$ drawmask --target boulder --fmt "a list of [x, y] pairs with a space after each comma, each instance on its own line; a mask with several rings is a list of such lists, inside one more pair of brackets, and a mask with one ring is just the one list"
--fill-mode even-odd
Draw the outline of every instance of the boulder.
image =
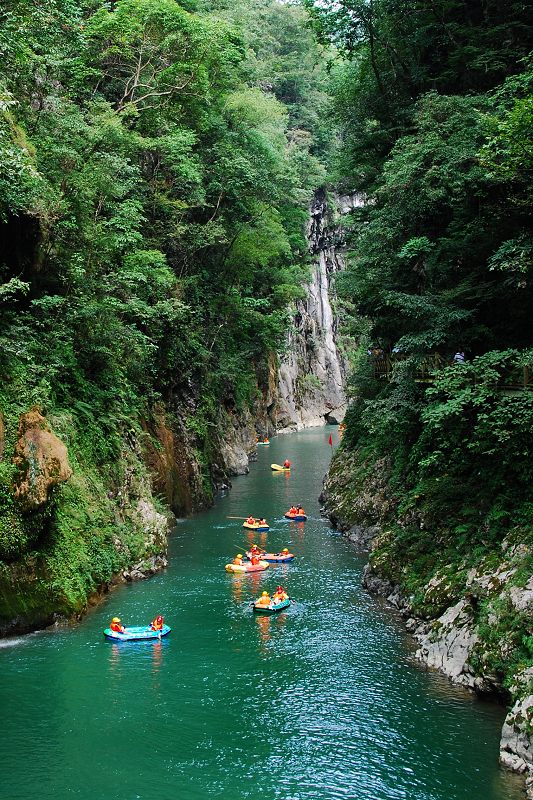
[[443, 672], [451, 678], [453, 682], [478, 690], [473, 673], [468, 663], [468, 659], [479, 639], [471, 612], [471, 607], [466, 599], [463, 599], [448, 609], [431, 625], [429, 632], [425, 626], [414, 634], [421, 645], [415, 656], [430, 666]]
[[529, 612], [533, 611], [533, 575], [528, 581], [524, 587], [512, 587], [509, 593], [511, 601], [515, 609], [520, 612]]
[[133, 582], [143, 580], [148, 578], [167, 567], [168, 563], [166, 556], [162, 553], [161, 553], [143, 560], [129, 569], [122, 572], [122, 578], [128, 582]]
[[377, 526], [368, 526], [354, 525], [345, 533], [346, 537], [355, 545], [359, 548], [366, 550], [370, 549], [373, 541], [380, 532], [380, 528]]
[[[533, 694], [522, 694], [508, 713], [502, 731], [500, 745], [500, 762], [506, 767], [518, 773], [533, 775], [533, 744], [530, 733], [533, 722]], [[520, 677], [520, 681], [531, 687], [533, 680], [533, 668], [526, 668]]]
[[338, 425], [342, 423], [346, 414], [347, 409], [347, 405], [343, 405], [331, 410], [325, 416], [327, 423], [333, 425]]
[[48, 500], [52, 488], [68, 480], [72, 474], [66, 447], [56, 435], [51, 431], [47, 421], [36, 407], [20, 416], [17, 440], [13, 461], [19, 472], [15, 482], [15, 497], [26, 510], [35, 510], [45, 505]]

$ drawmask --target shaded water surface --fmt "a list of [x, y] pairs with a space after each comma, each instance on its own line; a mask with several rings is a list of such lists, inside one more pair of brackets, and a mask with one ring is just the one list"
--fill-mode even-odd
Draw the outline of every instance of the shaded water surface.
[[[504, 710], [453, 689], [445, 679], [422, 670], [413, 662], [411, 646], [398, 620], [359, 587], [364, 560], [320, 518], [317, 498], [330, 456], [327, 428], [274, 439], [270, 447], [262, 447], [249, 475], [236, 479], [232, 492], [218, 501], [213, 509], [180, 523], [172, 536], [169, 568], [152, 580], [119, 588], [77, 626], [0, 642], [0, 799], [8, 800], [80, 798], [84, 800], [201, 800], [218, 797], [227, 800], [299, 800], [349, 798], [360, 800], [512, 800], [521, 797], [521, 783], [498, 769], [498, 745]], [[257, 540], [276, 550], [288, 545], [298, 556], [298, 561], [254, 576], [235, 577], [225, 573], [223, 565], [249, 542], [235, 516], [265, 514], [272, 530]], [[161, 612], [174, 630], [165, 641], [116, 645], [103, 640], [102, 631], [115, 613], [127, 624], [142, 624]], [[253, 616], [249, 602], [264, 589], [274, 589], [282, 581], [296, 601], [287, 612], [272, 618]], [[304, 524], [287, 523], [282, 515], [292, 502], [302, 502], [311, 518]], [[272, 473], [269, 465], [289, 457], [295, 465], [290, 475]]]

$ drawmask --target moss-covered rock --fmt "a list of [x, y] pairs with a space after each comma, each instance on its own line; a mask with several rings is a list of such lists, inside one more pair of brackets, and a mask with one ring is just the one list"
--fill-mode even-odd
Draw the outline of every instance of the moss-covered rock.
[[515, 525], [501, 541], [480, 534], [471, 543], [456, 535], [457, 520], [447, 516], [432, 521], [410, 503], [398, 502], [398, 487], [390, 488], [391, 472], [383, 458], [374, 462], [364, 452], [339, 449], [325, 483], [325, 496], [328, 512], [334, 521], [341, 520], [343, 529], [349, 532], [352, 525], [374, 526], [367, 569], [364, 581], [369, 590], [382, 594], [408, 618], [407, 625], [419, 642], [418, 656], [427, 664], [444, 672], [455, 682], [481, 693], [497, 693], [520, 710], [509, 717], [502, 747], [502, 762], [514, 769], [533, 772], [533, 763], [523, 755], [533, 751], [531, 723], [531, 680], [523, 678], [533, 670], [533, 581], [532, 529], [527, 525]]

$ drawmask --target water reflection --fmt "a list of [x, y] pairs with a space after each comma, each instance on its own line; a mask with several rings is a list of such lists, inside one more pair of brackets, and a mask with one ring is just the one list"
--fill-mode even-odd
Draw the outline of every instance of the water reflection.
[[250, 586], [253, 593], [255, 599], [260, 592], [262, 578], [263, 572], [254, 572], [246, 574], [250, 581]]
[[156, 676], [160, 669], [162, 664], [163, 648], [163, 643], [161, 639], [151, 643], [152, 647], [152, 671]]
[[269, 640], [271, 636], [271, 623], [272, 621], [270, 616], [258, 614], [254, 614], [255, 621], [258, 627], [260, 638], [260, 642], [265, 645]]
[[232, 582], [232, 593], [233, 599], [236, 604], [240, 604], [241, 600], [242, 602], [243, 584], [242, 575], [235, 575], [235, 576]]
[[157, 639], [133, 642], [109, 643], [109, 662], [112, 674], [120, 681], [122, 678], [122, 668], [128, 668], [131, 661], [137, 662], [140, 658], [144, 663], [150, 658], [153, 673], [156, 674], [160, 671], [163, 664], [163, 654], [167, 639]]
[[110, 649], [110, 664], [112, 671], [116, 671], [119, 666], [120, 660], [120, 646], [116, 643], [112, 643]]
[[255, 621], [259, 632], [260, 641], [262, 651], [266, 652], [266, 646], [271, 639], [274, 630], [279, 631], [285, 627], [287, 619], [287, 615], [283, 612], [279, 612], [275, 617], [269, 615], [259, 614], [254, 614]]
[[278, 470], [272, 470], [272, 474], [278, 476], [283, 475], [286, 481], [290, 480], [291, 473]]

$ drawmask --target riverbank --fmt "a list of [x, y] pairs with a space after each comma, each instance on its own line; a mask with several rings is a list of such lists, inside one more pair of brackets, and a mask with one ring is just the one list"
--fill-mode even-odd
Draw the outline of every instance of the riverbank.
[[530, 636], [533, 607], [533, 579], [531, 573], [531, 551], [526, 540], [526, 532], [516, 528], [497, 546], [477, 548], [473, 551], [448, 544], [444, 531], [428, 526], [422, 515], [402, 514], [400, 498], [389, 489], [390, 466], [385, 460], [368, 464], [358, 452], [344, 448], [337, 452], [325, 481], [321, 497], [326, 515], [355, 545], [369, 551], [362, 584], [371, 592], [381, 596], [401, 612], [408, 630], [418, 642], [417, 658], [428, 666], [444, 673], [453, 682], [484, 696], [496, 696], [507, 704], [509, 709], [502, 733], [499, 756], [502, 765], [525, 776], [528, 796], [533, 796], [533, 671], [524, 652]]
[[[319, 513], [318, 492], [330, 459], [329, 433], [336, 445], [336, 429], [324, 427], [272, 438], [270, 447], [258, 448], [257, 459], [210, 508], [179, 521], [169, 538], [169, 566], [149, 580], [119, 585], [79, 622], [0, 644], [0, 705], [9, 710], [0, 747], [3, 798], [40, 796], [41, 800], [68, 800], [75, 785], [79, 800], [112, 800], [133, 796], [146, 800], [179, 795], [191, 800], [214, 799], [256, 800], [258, 796], [334, 800], [397, 800], [399, 794], [413, 800], [521, 800], [519, 781], [497, 770], [497, 751], [503, 709], [472, 697], [440, 676], [416, 668], [411, 646], [396, 617], [360, 587], [363, 561]], [[224, 566], [248, 540], [240, 520], [228, 519], [248, 513], [263, 513], [272, 527], [262, 539], [275, 550], [288, 546], [296, 555], [295, 562], [242, 578], [225, 573]], [[105, 641], [101, 633], [115, 614], [127, 625], [143, 624], [160, 612], [173, 630], [162, 642], [117, 645]], [[271, 618], [253, 614], [250, 601], [281, 583], [295, 600], [290, 609]], [[292, 501], [305, 503], [308, 521], [296, 525], [282, 517]], [[269, 465], [289, 457], [295, 466], [290, 474], [274, 474]], [[27, 764], [22, 772], [7, 768], [23, 745]], [[83, 728], [83, 749], [72, 732]], [[248, 779], [248, 764], [257, 765]]]

